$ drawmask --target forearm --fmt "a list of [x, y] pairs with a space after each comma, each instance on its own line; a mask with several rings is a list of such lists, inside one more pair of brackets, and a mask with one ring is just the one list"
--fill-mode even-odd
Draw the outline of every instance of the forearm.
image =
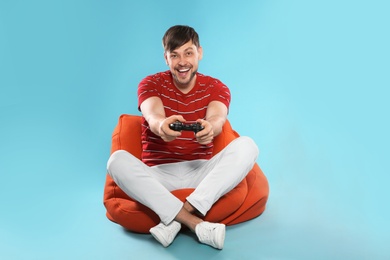
[[219, 135], [222, 131], [223, 126], [226, 121], [226, 116], [214, 115], [213, 116], [207, 117], [206, 116], [206, 121], [207, 121], [211, 124], [213, 131], [213, 136], [215, 137]]
[[169, 142], [174, 140], [182, 134], [178, 131], [174, 131], [169, 128], [169, 124], [178, 121], [184, 122], [185, 121], [183, 117], [179, 115], [174, 115], [167, 118], [165, 112], [161, 99], [157, 97], [152, 97], [142, 102], [142, 103], [140, 108], [145, 119], [148, 123], [151, 131], [155, 134], [163, 139], [164, 141]]
[[148, 123], [151, 131], [155, 134], [159, 136], [161, 136], [160, 131], [160, 127], [162, 123], [165, 119], [166, 118], [165, 115], [161, 114], [148, 114], [146, 117], [144, 114], [145, 119]]
[[166, 118], [162, 103], [160, 99], [161, 98], [153, 97], [144, 101], [141, 105], [141, 111], [146, 121], [147, 121], [152, 132], [157, 135], [160, 136], [160, 126], [163, 121]]
[[223, 126], [226, 121], [227, 115], [227, 108], [223, 103], [216, 101], [214, 101], [209, 104], [205, 120], [211, 124], [213, 132], [214, 137], [220, 134]]

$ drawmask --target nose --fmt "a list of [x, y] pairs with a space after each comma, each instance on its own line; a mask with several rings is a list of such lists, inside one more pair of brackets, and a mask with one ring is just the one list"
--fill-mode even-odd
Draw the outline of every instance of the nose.
[[180, 57], [178, 64], [181, 66], [183, 66], [187, 63], [185, 58], [184, 57]]
[[179, 56], [178, 65], [183, 66], [187, 65], [188, 63], [187, 57], [185, 55], [181, 55]]

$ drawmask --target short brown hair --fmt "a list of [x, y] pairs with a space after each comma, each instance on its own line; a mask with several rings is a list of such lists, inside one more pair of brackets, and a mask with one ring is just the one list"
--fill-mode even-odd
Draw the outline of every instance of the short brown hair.
[[162, 41], [164, 49], [165, 52], [170, 51], [170, 52], [190, 41], [197, 47], [199, 47], [200, 46], [199, 41], [199, 37], [197, 33], [192, 27], [183, 25], [175, 25], [177, 26], [173, 26], [167, 30], [163, 37]]

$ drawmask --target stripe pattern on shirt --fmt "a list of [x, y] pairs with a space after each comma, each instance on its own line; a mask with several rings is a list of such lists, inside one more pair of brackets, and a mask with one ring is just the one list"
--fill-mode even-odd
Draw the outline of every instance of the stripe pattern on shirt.
[[[222, 82], [217, 79], [197, 73], [197, 78], [195, 86], [189, 93], [185, 94], [179, 91], [175, 86], [172, 79], [172, 75], [170, 71], [166, 71], [149, 76], [141, 81], [138, 88], [138, 109], [145, 99], [156, 96], [160, 98], [163, 104], [166, 116], [177, 115], [181, 115], [189, 122], [194, 122], [198, 119], [205, 119], [208, 104], [212, 101], [220, 101], [229, 108], [230, 100], [230, 91]], [[143, 150], [142, 155], [142, 159], [146, 164], [151, 166], [163, 163], [168, 163], [192, 160], [197, 159], [211, 159], [213, 144], [202, 145], [197, 142], [193, 132], [189, 132], [183, 131], [180, 137], [171, 142], [165, 142], [160, 137], [155, 135], [150, 129], [147, 122], [143, 117], [142, 130], [142, 144]]]

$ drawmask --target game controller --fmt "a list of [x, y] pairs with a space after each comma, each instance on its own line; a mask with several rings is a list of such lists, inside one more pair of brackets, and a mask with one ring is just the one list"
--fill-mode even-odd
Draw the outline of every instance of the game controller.
[[196, 133], [204, 129], [204, 127], [199, 123], [183, 123], [179, 121], [177, 121], [168, 125], [171, 130], [178, 131], [192, 131], [195, 133]]

